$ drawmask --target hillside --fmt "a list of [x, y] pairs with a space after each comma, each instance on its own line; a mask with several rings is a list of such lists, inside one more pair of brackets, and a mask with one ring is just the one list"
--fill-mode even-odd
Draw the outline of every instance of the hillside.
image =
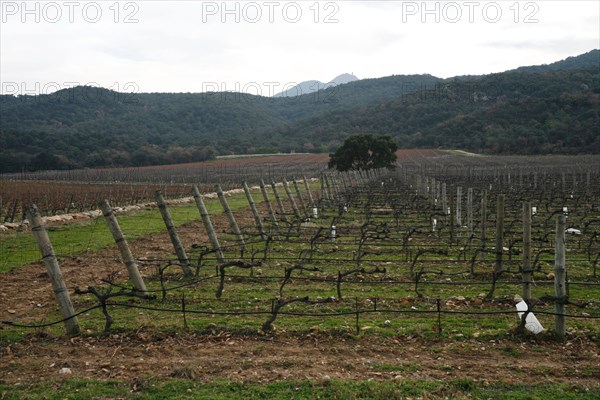
[[568, 58], [549, 64], [543, 65], [519, 67], [514, 71], [525, 72], [541, 72], [578, 69], [585, 68], [600, 68], [600, 50], [596, 49], [578, 56]]
[[492, 75], [443, 79], [428, 75], [399, 75], [375, 79], [363, 79], [292, 98], [271, 98], [232, 93], [206, 93], [188, 94], [155, 93], [123, 94], [99, 88], [80, 87], [40, 96], [0, 96], [0, 173], [25, 169], [58, 169], [81, 167], [145, 165], [199, 161], [221, 154], [290, 151], [328, 152], [339, 146], [346, 136], [355, 133], [392, 134], [401, 147], [448, 147], [488, 153], [600, 153], [600, 50], [594, 51], [545, 66], [529, 67]]
[[536, 73], [514, 72], [490, 75], [479, 78], [449, 80], [422, 91], [374, 106], [344, 110], [311, 117], [287, 126], [281, 133], [291, 141], [297, 138], [318, 141], [342, 140], [347, 135], [364, 132], [376, 134], [390, 134], [396, 138], [400, 147], [454, 148], [486, 153], [506, 154], [589, 153], [600, 153], [600, 73], [597, 68], [580, 70]]

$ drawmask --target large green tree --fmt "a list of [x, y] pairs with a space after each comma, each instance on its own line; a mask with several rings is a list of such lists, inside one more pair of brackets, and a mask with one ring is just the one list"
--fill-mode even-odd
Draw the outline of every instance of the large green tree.
[[364, 170], [382, 168], [394, 168], [394, 164], [396, 160], [396, 152], [398, 147], [391, 136], [359, 135], [355, 135], [347, 138], [342, 146], [330, 155], [329, 168], [334, 168], [339, 171], [358, 170]]

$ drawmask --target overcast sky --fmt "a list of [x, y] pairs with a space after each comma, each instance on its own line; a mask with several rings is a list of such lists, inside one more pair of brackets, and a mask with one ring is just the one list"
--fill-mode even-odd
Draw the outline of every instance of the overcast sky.
[[430, 74], [440, 77], [498, 72], [524, 65], [550, 63], [600, 47], [600, 1], [427, 1], [257, 1], [253, 2], [237, 1], [59, 1], [53, 2], [0, 0], [0, 78], [3, 94], [47, 93], [77, 84], [91, 84], [128, 92], [199, 92], [211, 90], [234, 90], [269, 96], [294, 83], [312, 79], [327, 82], [342, 73], [353, 73], [361, 79], [401, 74]]

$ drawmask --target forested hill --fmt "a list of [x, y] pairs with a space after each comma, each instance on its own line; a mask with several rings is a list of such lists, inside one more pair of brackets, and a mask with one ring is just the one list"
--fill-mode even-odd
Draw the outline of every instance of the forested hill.
[[555, 62], [550, 64], [544, 65], [518, 67], [515, 71], [528, 72], [542, 72], [572, 69], [591, 68], [600, 68], [600, 50], [594, 50], [587, 53], [574, 57], [569, 57], [563, 60]]
[[125, 94], [98, 88], [80, 87], [40, 96], [0, 96], [0, 172], [22, 170], [106, 166], [122, 166], [199, 161], [219, 154], [288, 151], [332, 151], [351, 133], [391, 134], [401, 147], [441, 147], [493, 153], [600, 153], [600, 50], [594, 51], [552, 64], [519, 69], [491, 75], [442, 79], [427, 75], [402, 75], [352, 82], [316, 93], [290, 98], [269, 98], [236, 93], [153, 93]]

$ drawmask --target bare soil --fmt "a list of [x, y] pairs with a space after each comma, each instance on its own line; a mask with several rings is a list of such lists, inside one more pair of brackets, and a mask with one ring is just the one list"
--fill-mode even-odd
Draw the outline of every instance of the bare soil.
[[[0, 321], [17, 321], [24, 323], [34, 320], [38, 320], [47, 314], [48, 310], [55, 307], [55, 301], [50, 280], [47, 274], [45, 266], [41, 260], [0, 274], [0, 279], [2, 286], [0, 293]], [[100, 279], [105, 279], [110, 275], [114, 275], [118, 281], [127, 281], [127, 272], [122, 262], [117, 247], [113, 245], [104, 249], [71, 258], [59, 258], [60, 267], [67, 288], [72, 289], [79, 288], [84, 289], [90, 286], [104, 286]], [[137, 259], [169, 258], [173, 252], [173, 248], [166, 231], [148, 235], [128, 242], [132, 252]], [[201, 221], [194, 221], [177, 230], [185, 248], [190, 248], [195, 243], [207, 243], [208, 239]], [[210, 216], [217, 232], [230, 231], [225, 215]], [[236, 215], [239, 225], [248, 225], [253, 223], [249, 215]], [[143, 275], [156, 274], [156, 270], [141, 264], [140, 269]]]
[[[153, 376], [161, 379], [182, 378], [206, 381], [217, 379], [262, 383], [284, 380], [307, 380], [320, 381], [332, 379], [421, 380], [438, 380], [468, 378], [485, 385], [500, 382], [507, 384], [550, 383], [577, 384], [600, 393], [600, 354], [597, 346], [583, 340], [555, 343], [518, 342], [497, 340], [487, 342], [443, 340], [435, 341], [409, 337], [383, 339], [371, 337], [352, 338], [316, 332], [304, 335], [267, 337], [232, 335], [225, 332], [204, 335], [188, 334], [172, 335], [140, 329], [136, 332], [98, 337], [80, 337], [76, 338], [31, 336], [27, 341], [10, 345], [2, 349], [0, 375], [6, 384], [28, 384], [42, 380], [55, 380], [61, 377], [127, 381], [133, 384]], [[66, 376], [58, 371], [67, 367], [72, 372]]]

